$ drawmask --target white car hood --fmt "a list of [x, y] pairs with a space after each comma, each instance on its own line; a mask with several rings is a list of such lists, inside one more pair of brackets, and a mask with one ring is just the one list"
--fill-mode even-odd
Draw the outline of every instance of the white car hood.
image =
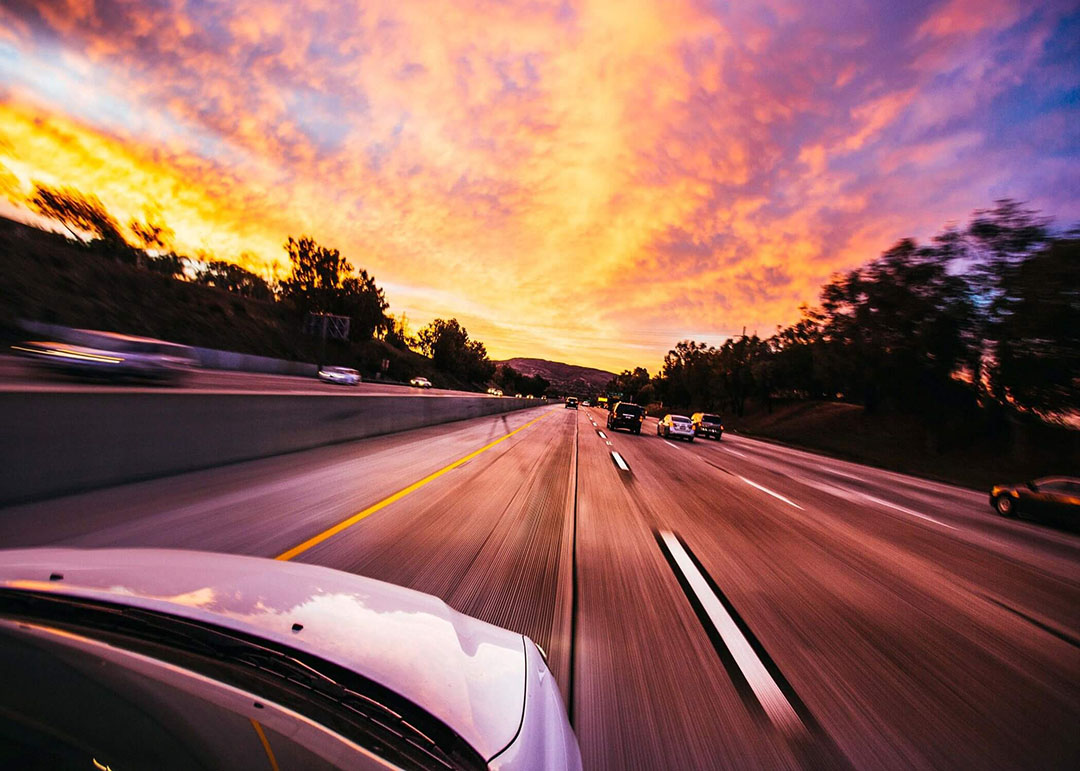
[[[523, 636], [455, 612], [438, 598], [384, 582], [311, 565], [240, 556], [176, 550], [140, 549], [28, 549], [0, 551], [0, 587], [41, 591], [102, 600], [151, 609], [252, 634], [304, 651], [359, 673], [404, 696], [445, 722], [488, 760], [511, 743], [521, 726], [526, 680], [525, 642]], [[301, 631], [291, 631], [296, 623], [304, 625]], [[51, 574], [62, 574], [62, 579], [50, 580]]]

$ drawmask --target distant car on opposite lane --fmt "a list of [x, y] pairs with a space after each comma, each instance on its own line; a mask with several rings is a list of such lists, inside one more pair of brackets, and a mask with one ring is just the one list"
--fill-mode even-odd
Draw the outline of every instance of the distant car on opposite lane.
[[639, 405], [628, 402], [617, 402], [611, 410], [607, 419], [607, 428], [613, 430], [626, 429], [635, 434], [640, 434], [645, 415], [645, 409]]
[[721, 439], [724, 429], [722, 421], [720, 417], [714, 414], [699, 412], [692, 415], [691, 420], [694, 430], [695, 436], [702, 436], [719, 440]]
[[990, 503], [997, 513], [1005, 517], [1025, 515], [1035, 518], [1044, 517], [1071, 518], [1075, 523], [1080, 512], [1080, 478], [1060, 476], [1042, 478], [1018, 484], [994, 485], [990, 491]]
[[564, 408], [578, 410], [578, 400], [574, 397], [567, 397]]
[[410, 380], [410, 385], [414, 387], [423, 388], [433, 388], [432, 383], [425, 377], [416, 376]]
[[78, 344], [56, 341], [31, 341], [12, 346], [14, 352], [29, 359], [42, 370], [80, 378], [119, 382], [130, 381], [176, 384], [196, 365], [195, 353], [189, 346], [161, 340], [99, 331], [77, 330], [83, 337], [84, 343]]
[[354, 369], [341, 366], [323, 366], [318, 372], [318, 378], [323, 381], [329, 383], [345, 385], [358, 385], [362, 379], [358, 371]]
[[5, 726], [0, 732], [0, 754], [27, 768], [276, 768], [275, 755], [283, 768], [380, 770], [396, 768], [472, 771], [581, 771], [581, 758], [559, 691], [539, 649], [529, 638], [456, 612], [438, 598], [398, 586], [318, 566], [243, 556], [160, 549], [28, 549], [0, 551], [0, 700]]
[[690, 419], [682, 415], [668, 414], [658, 422], [657, 429], [657, 434], [665, 438], [683, 438], [692, 443], [695, 435], [694, 427]]

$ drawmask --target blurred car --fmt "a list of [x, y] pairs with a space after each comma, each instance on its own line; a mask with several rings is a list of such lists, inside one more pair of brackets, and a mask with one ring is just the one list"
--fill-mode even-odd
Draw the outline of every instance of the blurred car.
[[193, 349], [184, 345], [165, 341], [106, 332], [82, 332], [87, 339], [87, 344], [73, 344], [55, 341], [31, 341], [12, 346], [13, 351], [29, 359], [40, 369], [75, 377], [116, 381], [147, 381], [163, 383], [177, 383], [197, 364]]
[[657, 434], [665, 438], [683, 438], [690, 442], [694, 441], [695, 433], [694, 426], [690, 419], [682, 415], [668, 414], [658, 422], [657, 429]]
[[566, 409], [571, 409], [578, 410], [578, 402], [577, 398], [573, 397], [567, 397], [564, 405]]
[[590, 400], [585, 400], [582, 402], [582, 406], [588, 407], [592, 406]]
[[616, 430], [621, 428], [626, 429], [636, 434], [640, 434], [645, 415], [645, 409], [639, 405], [628, 402], [617, 402], [611, 410], [607, 419], [607, 429]]
[[341, 366], [323, 366], [318, 372], [318, 378], [324, 382], [347, 385], [358, 385], [361, 381], [361, 376], [357, 370]]
[[460, 614], [435, 597], [382, 582], [311, 565], [249, 557], [174, 550], [31, 549], [0, 551], [0, 710], [0, 757], [19, 758], [18, 768], [138, 768], [471, 769], [579, 771], [580, 753], [556, 684], [539, 649], [527, 637]]
[[694, 430], [695, 436], [703, 436], [717, 440], [721, 439], [724, 429], [721, 418], [714, 414], [699, 412], [692, 415], [691, 420]]
[[426, 377], [422, 377], [418, 376], [411, 379], [409, 384], [414, 387], [425, 388], [433, 388], [432, 384]]
[[487, 388], [487, 394], [495, 396], [503, 396], [503, 391], [495, 387]]
[[1018, 484], [993, 486], [990, 491], [990, 504], [1001, 516], [1014, 517], [1022, 514], [1034, 517], [1063, 517], [1076, 518], [1080, 513], [1080, 479], [1072, 477], [1047, 477]]
[[523, 398], [522, 394], [520, 393], [516, 393], [515, 396], [515, 398]]

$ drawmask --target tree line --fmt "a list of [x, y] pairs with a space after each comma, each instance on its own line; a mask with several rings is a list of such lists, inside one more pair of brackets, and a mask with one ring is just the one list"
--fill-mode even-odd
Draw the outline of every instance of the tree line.
[[436, 319], [412, 336], [405, 316], [396, 317], [388, 311], [389, 305], [382, 289], [365, 269], [355, 267], [339, 250], [321, 245], [312, 236], [288, 237], [283, 247], [289, 262], [289, 273], [283, 277], [261, 275], [232, 261], [218, 259], [208, 254], [180, 255], [173, 246], [175, 232], [157, 215], [149, 214], [142, 220], [133, 218], [124, 229], [98, 198], [69, 187], [54, 187], [37, 183], [26, 200], [30, 209], [64, 227], [71, 241], [98, 255], [179, 280], [217, 288], [249, 299], [282, 304], [298, 325], [307, 314], [333, 314], [350, 318], [349, 337], [352, 343], [378, 338], [402, 350], [417, 350], [430, 358], [438, 369], [462, 381], [475, 384], [488, 384], [496, 373], [483, 343], [470, 338], [467, 330], [455, 319]]
[[1075, 418], [1080, 407], [1080, 229], [1054, 233], [1052, 221], [1013, 199], [1001, 199], [988, 209], [975, 210], [966, 226], [947, 226], [925, 243], [906, 237], [862, 267], [837, 275], [821, 288], [819, 304], [802, 308], [800, 320], [768, 337], [738, 335], [718, 346], [687, 340], [679, 342], [665, 357], [661, 371], [651, 377], [644, 368], [623, 371], [607, 387], [625, 397], [672, 407], [710, 409], [742, 416], [750, 399], [770, 408], [776, 398], [843, 400], [863, 404], [868, 412], [914, 413], [942, 431], [974, 415], [1004, 411], [1058, 421]]

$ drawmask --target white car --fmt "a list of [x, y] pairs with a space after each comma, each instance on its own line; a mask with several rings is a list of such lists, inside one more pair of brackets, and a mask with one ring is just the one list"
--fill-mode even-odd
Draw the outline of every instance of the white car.
[[524, 636], [457, 613], [439, 599], [401, 587], [313, 565], [241, 556], [155, 549], [27, 549], [0, 552], [0, 706], [7, 725], [0, 738], [32, 767], [141, 768], [241, 768], [370, 769], [415, 768], [579, 771], [582, 761], [559, 691], [538, 647]]
[[418, 376], [411, 379], [409, 384], [414, 387], [425, 388], [432, 388], [432, 384], [427, 378]]
[[357, 370], [340, 366], [323, 366], [318, 372], [318, 378], [324, 382], [347, 385], [358, 385], [361, 381], [361, 376]]
[[681, 415], [671, 414], [667, 414], [657, 423], [657, 435], [667, 438], [683, 438], [692, 443], [695, 433], [693, 425], [689, 418]]

